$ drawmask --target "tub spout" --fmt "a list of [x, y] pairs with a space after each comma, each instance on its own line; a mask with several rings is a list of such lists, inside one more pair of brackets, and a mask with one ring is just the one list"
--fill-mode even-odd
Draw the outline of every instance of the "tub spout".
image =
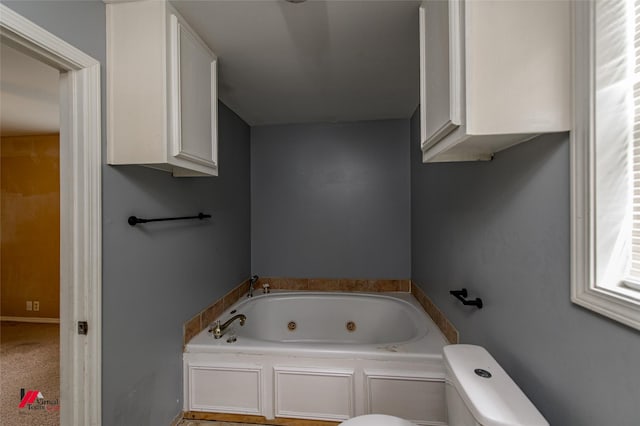
[[227, 320], [224, 324], [220, 325], [220, 320], [216, 321], [215, 326], [209, 331], [212, 332], [215, 339], [218, 339], [222, 337], [230, 325], [238, 318], [241, 326], [243, 326], [246, 320], [246, 316], [243, 314], [238, 314]]

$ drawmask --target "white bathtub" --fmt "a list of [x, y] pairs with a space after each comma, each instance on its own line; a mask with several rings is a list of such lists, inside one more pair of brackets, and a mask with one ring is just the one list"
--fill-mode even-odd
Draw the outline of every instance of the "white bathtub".
[[[184, 354], [185, 412], [212, 412], [261, 415], [267, 418], [286, 417], [341, 421], [357, 415], [372, 413], [398, 415], [423, 425], [445, 425], [443, 346], [447, 343], [443, 336], [412, 295], [405, 293], [374, 293], [276, 292], [241, 300], [222, 314], [221, 323], [238, 314], [246, 314], [246, 324], [241, 327], [238, 322], [220, 339], [214, 339], [208, 327], [187, 343]], [[235, 335], [236, 342], [227, 342], [230, 335]]]

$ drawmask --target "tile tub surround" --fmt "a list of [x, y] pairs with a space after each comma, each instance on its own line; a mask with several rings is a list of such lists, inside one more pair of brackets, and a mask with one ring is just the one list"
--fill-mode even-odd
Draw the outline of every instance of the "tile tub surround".
[[410, 292], [410, 280], [406, 279], [380, 279], [376, 280], [360, 279], [334, 279], [312, 278], [294, 278], [272, 277], [260, 277], [256, 285], [256, 291], [262, 292], [262, 284], [269, 283], [270, 289], [277, 290], [325, 291], [364, 292]]
[[423, 308], [435, 323], [448, 341], [452, 344], [457, 344], [459, 341], [459, 335], [458, 331], [442, 312], [426, 295], [420, 287], [412, 281], [411, 284], [411, 293], [418, 301]]
[[[258, 280], [255, 287], [255, 291], [262, 292], [262, 285], [267, 282], [272, 290], [291, 290], [310, 291], [383, 292], [391, 291], [410, 292], [410, 280], [369, 280], [347, 279], [322, 279], [265, 277]], [[232, 305], [248, 292], [249, 286], [249, 278], [216, 301], [187, 321], [183, 327], [183, 344], [185, 345], [196, 335], [223, 313], [228, 307]]]
[[[269, 277], [262, 277], [256, 284], [255, 291], [262, 292], [262, 285], [268, 283], [271, 290], [308, 291], [333, 291], [356, 292], [410, 292], [417, 300], [426, 312], [433, 320], [450, 343], [458, 343], [459, 339], [457, 330], [438, 308], [426, 295], [421, 288], [410, 280], [375, 280], [341, 279], [293, 278]], [[183, 325], [183, 344], [185, 345], [196, 335], [216, 319], [229, 307], [239, 300], [241, 296], [247, 293], [249, 288], [249, 279], [247, 279], [218, 300], [197, 314]]]
[[248, 278], [225, 295], [194, 316], [183, 325], [183, 344], [186, 345], [190, 340], [218, 317], [229, 307], [238, 301], [240, 297], [247, 293], [249, 288], [249, 278]]

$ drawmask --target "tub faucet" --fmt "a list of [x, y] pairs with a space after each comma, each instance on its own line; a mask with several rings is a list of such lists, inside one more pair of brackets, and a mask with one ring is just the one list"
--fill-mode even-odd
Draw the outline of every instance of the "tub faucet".
[[249, 286], [249, 290], [247, 296], [248, 297], [253, 297], [253, 295], [254, 287], [258, 280], [259, 279], [258, 275], [253, 275], [250, 280]]
[[243, 314], [238, 314], [227, 320], [224, 324], [220, 325], [220, 320], [216, 321], [215, 327], [209, 331], [212, 332], [215, 339], [219, 339], [223, 336], [227, 329], [236, 319], [240, 320], [239, 322], [242, 327], [246, 320], [246, 316]]

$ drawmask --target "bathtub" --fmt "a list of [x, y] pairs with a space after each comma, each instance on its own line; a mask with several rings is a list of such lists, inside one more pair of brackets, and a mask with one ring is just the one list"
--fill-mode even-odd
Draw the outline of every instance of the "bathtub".
[[207, 419], [206, 413], [230, 413], [261, 416], [270, 419], [275, 417], [341, 421], [357, 415], [372, 413], [397, 415], [423, 425], [446, 425], [446, 413], [444, 401], [444, 368], [441, 349], [448, 342], [410, 293], [358, 293], [288, 292], [284, 291], [242, 299], [223, 313], [219, 319], [222, 323], [234, 315], [243, 314], [247, 317], [244, 327], [236, 321], [220, 339], [214, 339], [207, 327], [186, 345], [184, 355], [184, 402], [185, 418]]

